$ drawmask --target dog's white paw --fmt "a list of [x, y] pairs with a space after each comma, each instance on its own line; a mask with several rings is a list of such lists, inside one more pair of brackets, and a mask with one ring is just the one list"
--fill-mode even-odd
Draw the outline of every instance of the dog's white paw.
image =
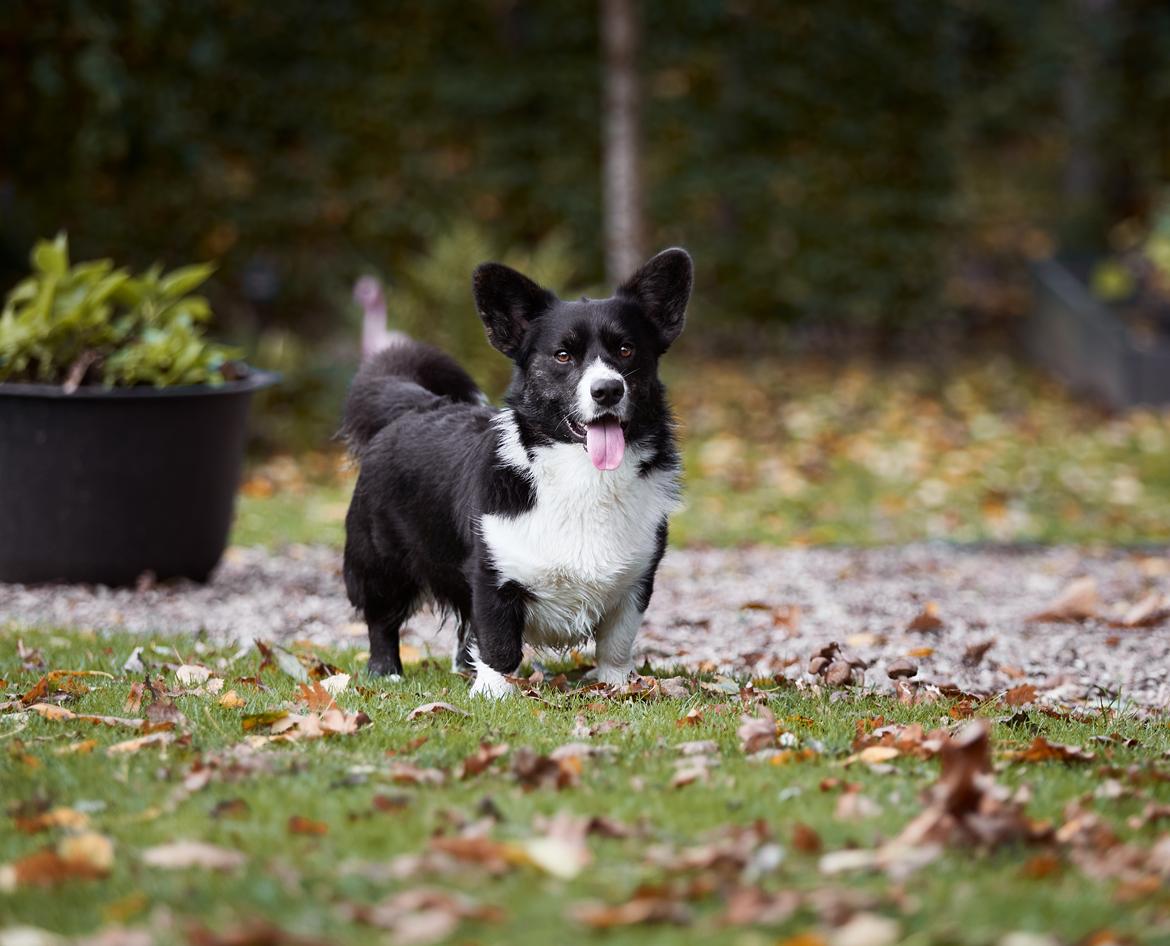
[[634, 670], [633, 663], [622, 666], [611, 666], [601, 665], [586, 673], [586, 679], [594, 680], [610, 686], [624, 686], [628, 681], [631, 674]]
[[516, 692], [516, 687], [501, 674], [479, 661], [476, 667], [476, 676], [470, 691], [471, 697], [480, 696], [491, 699], [500, 699], [511, 695]]

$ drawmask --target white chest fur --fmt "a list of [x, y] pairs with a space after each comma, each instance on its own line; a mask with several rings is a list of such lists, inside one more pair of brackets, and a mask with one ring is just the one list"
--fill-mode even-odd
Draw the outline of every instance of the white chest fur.
[[531, 462], [520, 444], [511, 412], [503, 412], [498, 419], [501, 459], [527, 476], [536, 490], [535, 507], [519, 516], [485, 515], [480, 519], [480, 530], [502, 582], [517, 581], [534, 597], [528, 606], [525, 640], [536, 646], [564, 648], [589, 640], [601, 619], [629, 595], [655, 555], [658, 525], [677, 506], [677, 479], [674, 471], [656, 471], [643, 478], [637, 474], [643, 457], [635, 446], [627, 450], [620, 468], [607, 472], [596, 470], [580, 445], [562, 444], [537, 448]]

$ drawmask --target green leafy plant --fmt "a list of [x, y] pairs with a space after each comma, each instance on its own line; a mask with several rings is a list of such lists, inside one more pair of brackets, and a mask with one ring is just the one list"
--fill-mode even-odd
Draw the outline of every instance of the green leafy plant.
[[84, 383], [100, 383], [107, 386], [217, 384], [236, 376], [232, 361], [239, 353], [206, 340], [202, 333], [212, 311], [205, 297], [191, 294], [214, 272], [211, 264], [192, 265], [166, 272], [156, 265], [137, 276], [105, 259], [70, 265], [67, 238], [62, 232], [53, 240], [38, 241], [31, 254], [32, 274], [9, 291], [0, 319], [0, 382], [23, 381], [62, 384], [72, 389]]

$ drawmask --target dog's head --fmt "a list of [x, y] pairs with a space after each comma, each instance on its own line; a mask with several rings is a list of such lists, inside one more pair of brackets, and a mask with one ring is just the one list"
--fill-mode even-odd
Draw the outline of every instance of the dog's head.
[[693, 280], [692, 260], [685, 250], [674, 248], [655, 255], [607, 299], [566, 301], [511, 268], [497, 263], [485, 263], [476, 268], [472, 282], [477, 308], [492, 345], [515, 363], [515, 374], [506, 400], [516, 413], [524, 434], [537, 443], [581, 443], [598, 470], [614, 470], [621, 464], [626, 446], [655, 435], [666, 420], [664, 395], [657, 371], [659, 358], [682, 332]]

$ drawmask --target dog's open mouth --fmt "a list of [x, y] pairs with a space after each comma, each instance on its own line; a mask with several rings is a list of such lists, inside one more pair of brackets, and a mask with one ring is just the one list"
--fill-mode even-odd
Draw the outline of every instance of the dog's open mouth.
[[574, 435], [582, 440], [593, 464], [598, 470], [611, 471], [619, 467], [623, 459], [625, 447], [625, 428], [616, 416], [606, 414], [597, 418], [586, 425], [570, 419], [567, 424]]

